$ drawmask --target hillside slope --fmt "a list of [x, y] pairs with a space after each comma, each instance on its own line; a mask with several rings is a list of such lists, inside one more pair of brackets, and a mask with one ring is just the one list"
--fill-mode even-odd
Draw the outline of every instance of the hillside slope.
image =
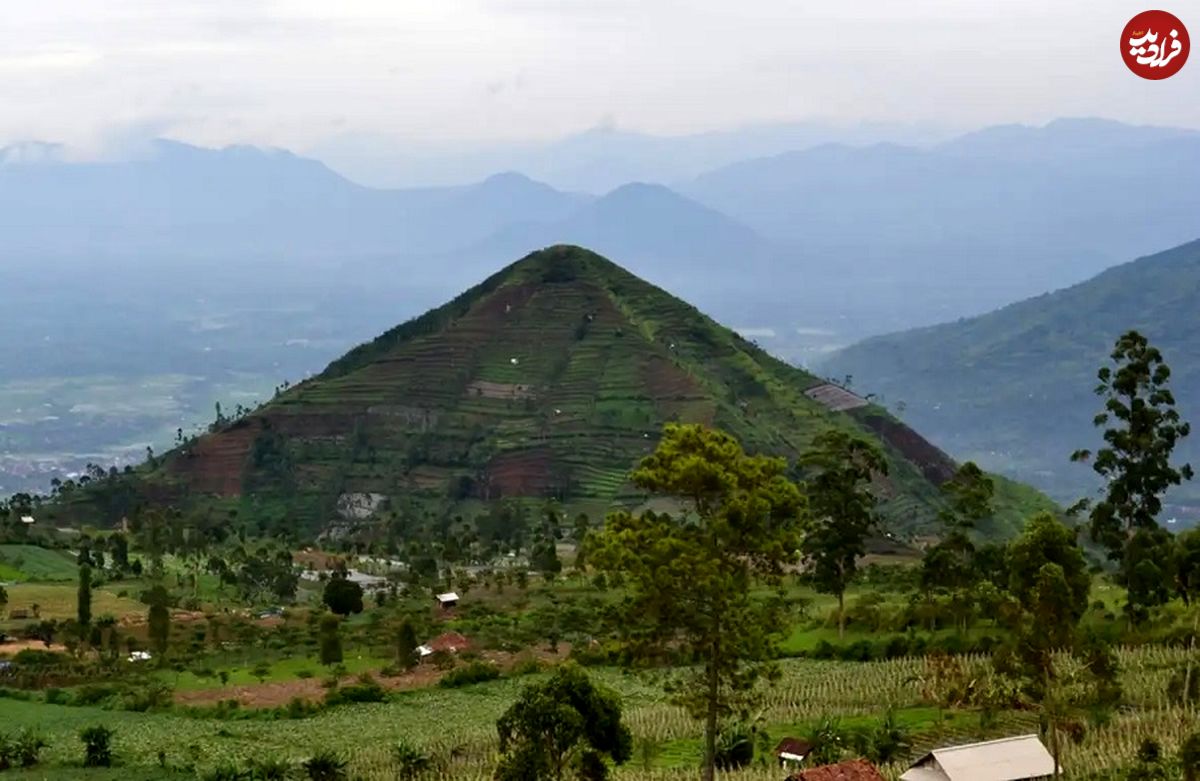
[[[684, 303], [589, 251], [559, 245], [527, 256], [451, 301], [354, 349], [317, 376], [285, 392], [256, 411], [172, 452], [151, 475], [159, 496], [186, 503], [203, 494], [241, 503], [250, 512], [265, 507], [310, 530], [320, 528], [355, 501], [372, 507], [383, 497], [441, 505], [522, 497], [551, 497], [598, 514], [615, 504], [636, 504], [644, 500], [627, 482], [628, 471], [653, 448], [664, 422], [701, 422], [731, 431], [751, 450], [796, 458], [820, 431], [840, 426], [884, 442], [892, 473], [877, 486], [893, 531], [914, 534], [928, 524], [940, 501], [936, 487], [955, 467], [943, 453], [875, 406], [773, 358]], [[1025, 511], [1048, 503], [1027, 489], [1004, 483], [995, 531], [1010, 530]]]
[[[1200, 420], [1200, 243], [1196, 241], [1113, 268], [1077, 286], [1017, 303], [981, 317], [870, 339], [832, 356], [821, 368], [839, 376], [852, 374], [854, 386], [880, 394], [888, 404], [905, 403], [905, 418], [957, 457], [976, 459], [982, 464], [1038, 486], [1065, 502], [1095, 486], [1090, 469], [1068, 463], [1068, 455], [1078, 448], [1096, 448], [1101, 438], [1090, 422], [1101, 405], [1092, 392], [1096, 374], [1119, 334], [1134, 327], [1160, 348], [1173, 371], [1171, 383], [1182, 415], [1196, 424]], [[1177, 503], [1200, 505], [1200, 486], [1192, 484], [1171, 495]], [[1194, 436], [1181, 445], [1180, 457], [1200, 463], [1200, 438]]]

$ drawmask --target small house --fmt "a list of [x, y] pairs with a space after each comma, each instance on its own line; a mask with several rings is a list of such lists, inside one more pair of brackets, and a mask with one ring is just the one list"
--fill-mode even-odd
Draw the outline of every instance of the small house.
[[802, 764], [812, 750], [812, 746], [808, 741], [791, 737], [786, 737], [775, 747], [775, 755], [781, 767], [785, 767], [789, 765], [797, 765]]
[[23, 524], [28, 525], [33, 525], [35, 522], [35, 517], [28, 515], [23, 515], [20, 519]]
[[935, 749], [918, 760], [900, 777], [902, 781], [1025, 781], [1055, 776], [1055, 761], [1036, 734], [1030, 734], [978, 743]]
[[788, 781], [885, 781], [884, 777], [874, 765], [863, 759], [857, 759], [833, 764], [814, 767], [799, 771], [789, 776]]
[[440, 606], [444, 610], [451, 610], [457, 606], [459, 599], [459, 595], [455, 592], [447, 592], [436, 595], [436, 599]]

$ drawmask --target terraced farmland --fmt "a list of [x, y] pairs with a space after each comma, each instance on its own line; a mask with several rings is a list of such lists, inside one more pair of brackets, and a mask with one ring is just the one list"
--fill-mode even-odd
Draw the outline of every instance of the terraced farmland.
[[885, 509], [896, 531], [916, 530], [932, 518], [940, 500], [935, 485], [954, 468], [946, 456], [873, 405], [846, 411], [831, 410], [805, 393], [824, 381], [773, 358], [688, 305], [592, 253], [573, 247], [555, 247], [527, 256], [450, 302], [353, 350], [318, 376], [292, 388], [246, 417], [173, 452], [153, 475], [186, 502], [203, 493], [275, 503], [289, 520], [313, 530], [327, 523], [339, 496], [350, 493], [404, 494], [428, 503], [552, 497], [571, 507], [635, 504], [643, 500], [626, 481], [629, 470], [654, 447], [664, 423], [678, 421], [720, 426], [738, 437], [749, 450], [796, 458], [820, 431], [839, 426], [882, 441], [892, 464], [882, 487]]

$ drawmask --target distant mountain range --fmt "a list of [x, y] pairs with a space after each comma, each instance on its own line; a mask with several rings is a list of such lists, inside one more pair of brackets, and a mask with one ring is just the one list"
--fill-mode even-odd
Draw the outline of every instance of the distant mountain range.
[[[903, 401], [903, 418], [951, 453], [1040, 487], [1064, 502], [1078, 498], [1098, 486], [1092, 470], [1067, 460], [1076, 448], [1098, 449], [1101, 434], [1091, 424], [1102, 403], [1093, 393], [1098, 368], [1105, 363], [1119, 334], [1137, 328], [1161, 349], [1172, 370], [1171, 383], [1181, 414], [1193, 423], [1193, 435], [1181, 444], [1179, 458], [1200, 466], [1200, 240], [1176, 248], [1115, 267], [1082, 284], [1014, 304], [981, 317], [870, 339], [834, 355], [820, 367], [826, 372], [853, 376], [853, 388], [878, 394], [893, 410]], [[1171, 493], [1172, 500], [1188, 518], [1200, 518], [1200, 484], [1192, 483]]]
[[1200, 234], [1200, 179], [1188, 173], [1200, 170], [1200, 132], [1136, 127], [1098, 120], [1061, 120], [1040, 128], [1017, 126], [987, 129], [926, 149], [884, 144], [864, 148], [830, 145], [739, 163], [704, 175], [682, 186], [680, 192], [727, 214], [774, 241], [800, 245], [806, 257], [830, 264], [824, 276], [856, 289], [864, 305], [884, 307], [913, 326], [977, 313], [1022, 298], [1078, 282], [1138, 253], [1177, 245]]
[[[501, 172], [465, 185], [395, 189], [363, 187], [319, 162], [279, 150], [236, 147], [216, 150], [159, 140], [134, 160], [82, 163], [54, 145], [31, 143], [0, 149], [0, 289], [15, 291], [0, 322], [0, 493], [10, 484], [6, 464], [36, 456], [54, 464], [80, 438], [90, 443], [76, 452], [136, 451], [207, 418], [214, 402], [256, 398], [278, 380], [303, 378], [352, 344], [479, 281], [496, 261], [556, 243], [582, 244], [620, 258], [633, 273], [679, 293], [789, 361], [804, 363], [867, 336], [968, 316], [1083, 279], [1134, 255], [1200, 236], [1200, 180], [1185, 174], [1200, 169], [1200, 133], [1089, 120], [1064, 120], [1039, 128], [1006, 125], [955, 138], [911, 128], [859, 128], [839, 138], [850, 143], [803, 148], [806, 143], [840, 137], [829, 128], [799, 126], [663, 140], [604, 130], [546, 147], [536, 171], [551, 172], [550, 160], [606, 169], [616, 179], [601, 195], [561, 189], [516, 172], [522, 156], [490, 158]], [[109, 424], [109, 405], [89, 396], [88, 389], [114, 378], [159, 390]], [[773, 153], [696, 175], [706, 166], [760, 153]]]
[[[185, 256], [236, 262], [245, 256], [356, 261], [362, 257], [388, 258], [391, 271], [423, 276], [432, 264], [455, 287], [471, 282], [489, 259], [558, 241], [581, 243], [628, 257], [632, 270], [657, 281], [688, 280], [701, 303], [730, 296], [729, 278], [738, 281], [740, 306], [748, 311], [809, 310], [849, 338], [974, 314], [1019, 298], [1077, 282], [1148, 247], [1167, 247], [1191, 239], [1200, 227], [1200, 180], [1182, 173], [1200, 169], [1200, 132], [1128, 125], [1099, 120], [1061, 120], [1041, 128], [1004, 125], [929, 146], [829, 144], [736, 163], [672, 185], [620, 185], [602, 197], [560, 190], [517, 173], [498, 174], [471, 185], [390, 190], [361, 187], [321, 164], [282, 151], [237, 147], [214, 151], [160, 140], [144, 159], [120, 163], [62, 164], [54, 147], [31, 144], [0, 151], [0, 252], [12, 257]], [[817, 324], [775, 321], [746, 324], [781, 330]], [[810, 132], [776, 130], [773, 139], [810, 137]], [[705, 142], [732, 148], [733, 135]], [[660, 138], [657, 158], [673, 157]]]
[[[573, 513], [582, 509], [598, 517], [614, 505], [638, 506], [648, 498], [628, 482], [629, 471], [654, 448], [665, 422], [699, 422], [732, 432], [749, 450], [787, 456], [793, 463], [819, 432], [836, 427], [879, 442], [891, 466], [877, 487], [891, 531], [911, 535], [929, 526], [942, 500], [937, 488], [956, 468], [946, 456], [876, 406], [775, 359], [682, 301], [578, 246], [556, 246], [532, 254], [494, 274], [446, 304], [394, 328], [332, 362], [321, 374], [293, 387], [241, 419], [218, 423], [213, 432], [182, 444], [128, 478], [128, 491], [95, 490], [97, 502], [125, 496], [120, 507], [69, 501], [65, 507], [108, 512], [91, 520], [112, 523], [129, 510], [128, 497], [158, 497], [194, 509], [209, 497], [239, 508], [239, 520], [272, 531], [318, 532], [354, 506], [369, 512], [390, 499], [392, 511], [471, 506], [502, 499], [559, 500]], [[1032, 490], [1000, 480], [996, 513], [986, 528], [992, 534], [1011, 534], [1028, 512], [1051, 504]]]
[[431, 184], [450, 185], [480, 180], [497, 171], [517, 170], [560, 189], [601, 194], [633, 181], [667, 184], [685, 180], [736, 161], [834, 142], [861, 145], [883, 142], [923, 145], [945, 140], [954, 135], [948, 128], [928, 124], [872, 123], [838, 124], [812, 121], [753, 125], [735, 129], [674, 136], [651, 135], [603, 125], [559, 139], [525, 142], [420, 144], [377, 135], [349, 134], [334, 137], [304, 151], [355, 180], [376, 187], [408, 187]]

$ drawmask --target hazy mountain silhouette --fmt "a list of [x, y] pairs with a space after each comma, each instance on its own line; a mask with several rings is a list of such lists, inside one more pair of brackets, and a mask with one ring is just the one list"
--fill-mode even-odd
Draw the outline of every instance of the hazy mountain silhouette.
[[[1101, 435], [1091, 424], [1102, 403], [1093, 393], [1098, 368], [1106, 362], [1116, 339], [1128, 329], [1138, 329], [1160, 348], [1172, 369], [1171, 383], [1181, 414], [1196, 424], [1200, 416], [1200, 240], [1116, 267], [1078, 285], [1017, 303], [980, 317], [869, 339], [834, 355], [820, 367], [839, 376], [852, 375], [855, 387], [880, 394], [888, 404], [905, 403], [904, 418], [956, 456], [969, 458], [1052, 492], [1061, 501], [1073, 500], [1098, 485], [1092, 470], [1067, 461], [1073, 450], [1100, 447]], [[1193, 482], [1171, 493], [1175, 500], [1200, 506], [1200, 492]], [[1200, 463], [1200, 445], [1194, 435], [1181, 443], [1180, 459]]]
[[358, 181], [377, 186], [411, 186], [415, 184], [455, 184], [477, 180], [497, 170], [518, 170], [561, 189], [601, 194], [632, 181], [668, 183], [689, 179], [706, 171], [744, 159], [764, 156], [836, 141], [849, 144], [868, 144], [886, 141], [923, 145], [950, 138], [950, 130], [930, 124], [866, 123], [839, 125], [818, 121], [753, 125], [730, 130], [671, 136], [660, 136], [601, 126], [549, 141], [482, 144], [457, 143], [417, 145], [378, 135], [349, 134], [329, 139], [305, 151]]
[[[146, 159], [109, 163], [11, 162], [0, 167], [0, 249], [44, 255], [165, 253], [197, 256], [242, 253], [291, 253], [303, 256], [442, 250], [485, 237], [515, 220], [553, 220], [563, 218], [587, 198], [557, 191], [516, 174], [497, 175], [472, 186], [380, 191], [354, 184], [321, 163], [282, 151], [240, 146], [213, 150], [160, 140]], [[0, 160], [25, 159], [30, 155], [0, 152]]]
[[1023, 297], [1077, 282], [1146, 249], [1174, 246], [1200, 233], [1200, 180], [1187, 172], [1200, 170], [1200, 132], [1138, 127], [1092, 120], [1071, 120], [1036, 128], [1016, 126], [984, 130], [928, 150], [886, 144], [862, 148], [831, 145], [740, 163], [703, 175], [681, 188], [682, 192], [739, 220], [769, 239], [800, 244], [810, 256], [838, 260], [837, 274], [861, 288], [864, 303], [904, 312], [912, 324], [972, 314]]

